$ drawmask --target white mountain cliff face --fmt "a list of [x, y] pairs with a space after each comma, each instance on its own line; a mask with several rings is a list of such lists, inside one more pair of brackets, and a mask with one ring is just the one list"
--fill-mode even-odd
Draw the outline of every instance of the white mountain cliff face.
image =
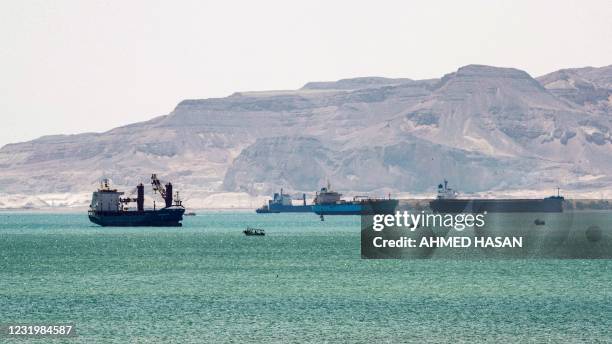
[[131, 188], [154, 172], [173, 182], [190, 197], [226, 192], [241, 192], [263, 196], [283, 186], [287, 190], [312, 192], [329, 180], [337, 189], [356, 192], [429, 192], [444, 177], [463, 191], [562, 188], [578, 190], [609, 186], [612, 163], [611, 110], [612, 66], [563, 70], [534, 79], [524, 72], [516, 69], [469, 65], [438, 79], [418, 81], [407, 79], [364, 78], [308, 83], [300, 90], [238, 93], [226, 98], [182, 101], [169, 115], [100, 133], [44, 137], [28, 142], [7, 145], [0, 149], [0, 194], [21, 194], [79, 193], [93, 190], [101, 178], [108, 177], [120, 187]]
[[605, 115], [611, 113], [612, 107], [612, 65], [607, 67], [597, 68], [588, 67], [584, 68], [566, 69], [558, 71], [539, 77], [538, 80], [543, 86], [557, 96], [570, 102], [584, 107], [587, 111]]

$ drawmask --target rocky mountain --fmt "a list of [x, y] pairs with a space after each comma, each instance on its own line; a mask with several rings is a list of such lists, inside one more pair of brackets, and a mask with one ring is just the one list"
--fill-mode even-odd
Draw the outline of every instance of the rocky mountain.
[[612, 66], [562, 70], [535, 79], [518, 69], [468, 65], [439, 79], [423, 80], [376, 78], [347, 79], [334, 82], [312, 82], [295, 91], [243, 92], [225, 98], [182, 101], [170, 114], [105, 132], [43, 137], [33, 141], [6, 145], [0, 149], [0, 194], [48, 194], [91, 191], [102, 177], [110, 177], [118, 186], [131, 187], [154, 172], [175, 183], [193, 197], [228, 192], [243, 192], [253, 195], [265, 195], [281, 187], [295, 191], [314, 191], [329, 179], [337, 189], [355, 192], [431, 192], [441, 179], [447, 178], [461, 190], [469, 192], [521, 189], [550, 189], [559, 185], [566, 189], [583, 190], [609, 186], [612, 161], [611, 114]]
[[561, 98], [580, 105], [590, 112], [598, 113], [603, 115], [610, 114], [612, 110], [612, 65], [600, 68], [585, 67], [587, 68], [564, 69], [539, 77], [538, 80], [543, 86], [557, 96]]

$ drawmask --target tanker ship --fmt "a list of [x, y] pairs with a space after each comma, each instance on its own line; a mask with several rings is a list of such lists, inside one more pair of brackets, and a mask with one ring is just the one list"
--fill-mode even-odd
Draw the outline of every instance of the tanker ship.
[[[136, 197], [123, 197], [124, 193], [112, 188], [108, 179], [102, 181], [99, 189], [93, 193], [88, 215], [91, 222], [103, 226], [180, 226], [185, 210], [178, 196], [178, 192], [173, 197], [173, 187], [171, 183], [163, 185], [159, 180], [155, 173], [151, 177], [151, 183], [154, 193], [159, 193], [164, 202], [164, 206], [158, 209], [154, 200], [154, 205], [153, 209], [144, 209], [144, 187], [141, 182], [136, 188]], [[136, 203], [136, 210], [130, 210], [128, 206], [132, 202]]]
[[342, 194], [332, 190], [328, 182], [327, 187], [323, 187], [316, 195], [312, 209], [316, 214], [321, 216], [326, 215], [361, 215], [384, 214], [392, 214], [395, 210], [399, 202], [397, 199], [390, 199], [373, 198], [362, 196], [358, 196], [349, 201], [341, 199]]
[[439, 184], [437, 198], [429, 202], [430, 209], [434, 212], [441, 213], [482, 213], [486, 212], [501, 213], [519, 213], [523, 212], [528, 213], [540, 212], [545, 213], [552, 213], [563, 212], [563, 207], [564, 197], [559, 195], [559, 190], [556, 196], [552, 196], [540, 199], [476, 199], [458, 198], [458, 192], [448, 187], [448, 183], [445, 179], [443, 184]]

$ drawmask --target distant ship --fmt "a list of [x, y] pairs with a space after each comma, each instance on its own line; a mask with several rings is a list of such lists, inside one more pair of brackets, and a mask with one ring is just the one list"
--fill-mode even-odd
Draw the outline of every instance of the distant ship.
[[321, 216], [326, 215], [359, 215], [382, 214], [389, 214], [394, 213], [399, 201], [396, 199], [381, 199], [365, 197], [354, 197], [352, 201], [342, 200], [342, 194], [332, 190], [328, 182], [327, 187], [323, 187], [316, 195], [312, 209], [316, 214]]
[[458, 198], [458, 193], [453, 189], [448, 187], [448, 183], [445, 179], [443, 184], [439, 184], [437, 198], [429, 202], [430, 208], [433, 212], [442, 213], [475, 213], [494, 212], [502, 213], [505, 212], [539, 212], [548, 213], [563, 212], [563, 205], [564, 197], [560, 196], [558, 191], [557, 196], [552, 196], [540, 199], [468, 199]]
[[288, 194], [284, 194], [282, 187], [279, 194], [274, 192], [273, 199], [268, 201], [268, 204], [256, 209], [256, 213], [273, 213], [296, 212], [312, 212], [312, 206], [306, 204], [306, 198], [305, 194], [302, 194], [302, 200], [303, 204], [299, 205], [293, 205], [293, 201], [292, 197]]
[[[171, 183], [167, 183], [164, 187], [155, 174], [152, 174], [151, 181], [154, 192], [159, 192], [164, 201], [165, 206], [157, 210], [154, 202], [154, 209], [144, 209], [144, 187], [142, 183], [136, 187], [136, 198], [122, 197], [124, 193], [110, 187], [110, 183], [108, 179], [103, 180], [98, 190], [93, 192], [92, 199], [88, 213], [90, 221], [101, 226], [181, 226], [181, 223], [185, 209], [178, 197], [178, 192], [173, 200], [173, 187]], [[136, 202], [136, 210], [129, 210], [127, 206], [130, 202]]]

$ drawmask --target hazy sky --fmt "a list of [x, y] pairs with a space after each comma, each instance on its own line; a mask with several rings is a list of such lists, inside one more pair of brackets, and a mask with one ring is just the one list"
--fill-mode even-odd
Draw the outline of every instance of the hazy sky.
[[13, 1], [1, 0], [0, 7], [0, 145], [32, 139], [42, 135], [103, 130], [169, 113], [181, 99], [226, 96], [236, 91], [300, 88], [306, 82], [362, 76], [425, 78], [438, 77], [471, 63], [516, 67], [536, 76], [567, 67], [612, 65], [612, 1], [333, 1], [161, 1]]

